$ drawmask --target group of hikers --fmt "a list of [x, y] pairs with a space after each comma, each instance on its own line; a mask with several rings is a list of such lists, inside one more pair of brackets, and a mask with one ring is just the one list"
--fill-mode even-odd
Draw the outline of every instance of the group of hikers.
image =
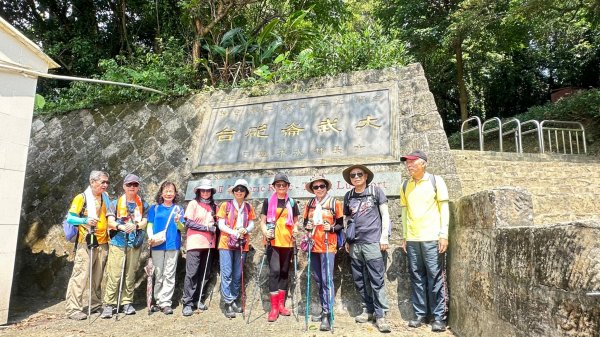
[[[179, 205], [179, 194], [174, 182], [165, 181], [161, 184], [152, 206], [140, 197], [140, 177], [130, 173], [123, 180], [124, 194], [111, 201], [106, 192], [110, 176], [104, 171], [91, 171], [88, 188], [73, 199], [65, 222], [77, 230], [74, 265], [66, 296], [66, 308], [68, 319], [84, 320], [93, 312], [100, 312], [100, 318], [110, 318], [121, 313], [130, 315], [136, 312], [132, 304], [136, 270], [144, 242], [150, 246], [154, 280], [152, 311], [173, 314], [172, 301], [175, 284], [175, 275], [183, 234], [185, 238], [186, 271], [181, 302], [183, 316], [192, 316], [195, 310], [206, 310], [207, 284], [217, 250], [220, 268], [220, 289], [226, 317], [233, 318], [245, 310], [243, 287], [243, 270], [249, 247], [251, 233], [259, 231], [264, 238], [265, 252], [260, 266], [267, 260], [270, 304], [267, 320], [274, 323], [279, 315], [288, 316], [292, 313], [286, 306], [290, 265], [295, 261], [296, 242], [307, 253], [309, 285], [311, 275], [318, 290], [321, 312], [309, 315], [310, 290], [307, 290], [305, 321], [320, 322], [320, 331], [333, 330], [334, 278], [334, 257], [339, 248], [350, 254], [352, 279], [362, 301], [362, 312], [354, 318], [358, 324], [373, 321], [380, 332], [390, 332], [391, 328], [385, 317], [389, 307], [384, 284], [385, 267], [384, 252], [388, 249], [391, 224], [387, 198], [382, 189], [372, 183], [375, 174], [364, 165], [353, 165], [343, 170], [342, 175], [345, 181], [353, 186], [340, 201], [328, 194], [333, 184], [321, 174], [314, 175], [305, 185], [306, 190], [315, 196], [304, 206], [301, 223], [299, 204], [289, 195], [290, 181], [284, 173], [277, 173], [272, 182], [274, 193], [264, 200], [259, 218], [249, 201], [251, 189], [246, 179], [239, 179], [227, 190], [232, 198], [217, 205], [214, 199], [216, 191], [209, 179], [201, 179], [194, 189], [195, 198], [189, 202], [185, 210]], [[430, 320], [432, 331], [445, 331], [448, 298], [445, 277], [445, 254], [448, 244], [448, 191], [443, 178], [426, 173], [427, 157], [420, 149], [401, 157], [411, 177], [401, 185], [402, 229], [401, 249], [407, 254], [415, 317], [407, 324], [416, 329]], [[87, 314], [84, 310], [84, 292], [89, 287]], [[100, 289], [104, 277], [104, 294]]]

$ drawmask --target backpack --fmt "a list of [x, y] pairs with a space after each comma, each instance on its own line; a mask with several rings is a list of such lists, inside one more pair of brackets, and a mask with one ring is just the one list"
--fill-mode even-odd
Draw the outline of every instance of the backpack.
[[[345, 231], [342, 228], [340, 231], [336, 232], [337, 246], [338, 250], [342, 249], [345, 243], [346, 239]], [[329, 205], [328, 209], [331, 210], [333, 218], [333, 225], [334, 227], [337, 219], [335, 211], [335, 206], [336, 200], [334, 197], [330, 197]], [[316, 205], [316, 198], [313, 198], [309, 201], [308, 206], [308, 210], [307, 214], [309, 214], [311, 209], [313, 209], [317, 206], [313, 206], [311, 205]], [[308, 220], [309, 219], [304, 219], [305, 226], [306, 224]]]
[[[436, 180], [435, 175], [431, 174], [429, 174], [429, 180], [433, 186], [434, 194], [437, 195], [437, 191]], [[403, 181], [402, 190], [405, 195], [406, 193], [407, 185], [409, 180], [407, 179]]]
[[[77, 248], [79, 234], [79, 230], [78, 226], [74, 226], [67, 222], [67, 218], [69, 214], [68, 210], [64, 218], [62, 224], [66, 240], [69, 242], [75, 243], [75, 251]], [[87, 207], [87, 203], [85, 195], [86, 194], [81, 194], [84, 200], [82, 208], [77, 216], [81, 217], [82, 216]]]
[[[381, 212], [379, 209], [379, 198], [378, 200], [375, 194], [375, 187], [372, 183], [371, 185], [367, 186], [367, 194], [362, 195], [358, 195], [355, 193], [353, 188], [348, 196], [348, 199], [344, 198], [344, 203], [349, 203], [350, 199], [363, 198], [363, 197], [367, 198], [372, 196], [375, 201], [375, 206], [377, 206], [377, 213], [379, 213], [379, 219], [381, 219]], [[388, 227], [388, 236], [392, 236], [392, 220], [390, 216], [390, 223]]]

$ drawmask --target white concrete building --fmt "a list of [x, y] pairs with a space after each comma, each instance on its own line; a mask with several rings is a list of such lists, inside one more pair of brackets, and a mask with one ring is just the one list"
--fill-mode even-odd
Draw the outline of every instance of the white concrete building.
[[16, 249], [25, 174], [37, 80], [35, 76], [26, 75], [17, 69], [24, 69], [42, 73], [46, 73], [50, 69], [60, 66], [41, 51], [38, 46], [0, 17], [0, 239], [0, 324], [7, 323]]

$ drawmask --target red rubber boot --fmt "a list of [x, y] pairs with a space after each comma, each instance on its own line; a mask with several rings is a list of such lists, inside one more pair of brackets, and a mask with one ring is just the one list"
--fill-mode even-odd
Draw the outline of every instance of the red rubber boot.
[[278, 292], [279, 298], [279, 314], [281, 314], [283, 316], [290, 316], [291, 313], [290, 312], [286, 307], [285, 309], [286, 291], [284, 290], [279, 290], [279, 294]]
[[277, 320], [279, 313], [279, 308], [278, 310], [279, 302], [279, 293], [270, 293], [271, 309], [271, 311], [269, 312], [267, 317], [269, 322], [273, 322]]

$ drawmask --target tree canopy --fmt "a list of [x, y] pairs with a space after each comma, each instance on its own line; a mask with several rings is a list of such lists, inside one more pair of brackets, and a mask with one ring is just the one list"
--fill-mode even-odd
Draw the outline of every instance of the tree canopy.
[[[249, 86], [269, 82], [284, 82], [356, 70], [400, 66], [419, 61], [423, 66], [448, 133], [455, 131], [468, 116], [495, 117], [510, 117], [547, 102], [552, 90], [569, 86], [579, 88], [598, 87], [600, 83], [600, 0], [465, 0], [459, 1], [437, 0], [426, 1], [412, 0], [169, 0], [26, 0], [0, 2], [0, 15], [44, 48], [45, 52], [60, 64], [59, 73], [129, 82], [154, 87], [171, 95], [185, 95], [198, 90], [236, 86]], [[160, 97], [124, 88], [45, 80], [40, 82], [39, 93], [46, 98], [43, 113], [142, 99], [155, 100]]]

